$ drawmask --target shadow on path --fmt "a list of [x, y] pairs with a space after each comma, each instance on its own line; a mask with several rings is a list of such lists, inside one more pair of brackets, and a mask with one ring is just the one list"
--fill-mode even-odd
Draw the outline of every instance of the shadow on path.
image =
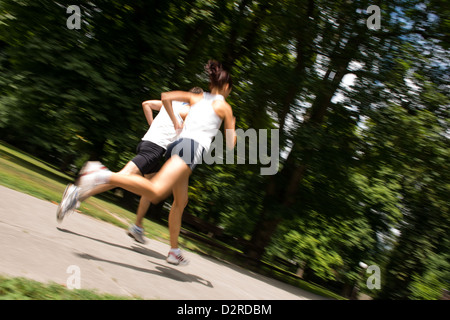
[[160, 253], [139, 245], [132, 245], [131, 247], [125, 246], [119, 244], [108, 242], [107, 241], [95, 238], [85, 235], [81, 234], [65, 229], [57, 227], [58, 230], [62, 232], [75, 235], [81, 237], [85, 238], [105, 244], [110, 246], [135, 252], [151, 257], [158, 259], [164, 259], [167, 257]]
[[212, 282], [191, 274], [186, 274], [175, 269], [161, 264], [150, 261], [149, 262], [156, 265], [156, 270], [148, 269], [120, 262], [105, 259], [93, 256], [89, 254], [83, 253], [74, 253], [79, 257], [90, 260], [110, 263], [119, 266], [146, 273], [164, 277], [169, 278], [173, 280], [184, 282], [196, 282], [208, 287], [213, 288]]

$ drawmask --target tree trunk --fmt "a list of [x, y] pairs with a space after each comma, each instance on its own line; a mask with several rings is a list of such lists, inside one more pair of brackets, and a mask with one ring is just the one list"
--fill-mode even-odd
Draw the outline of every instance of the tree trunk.
[[242, 18], [245, 20], [244, 9], [252, 3], [248, 0], [244, 0], [239, 6], [240, 15], [235, 23], [236, 27], [232, 28], [230, 35], [228, 50], [224, 55], [222, 63], [230, 73], [235, 65], [236, 61], [244, 56], [249, 56], [253, 53], [256, 46], [258, 33], [264, 18], [267, 14], [266, 10], [270, 7], [270, 4], [263, 2], [254, 13], [252, 19], [251, 24], [247, 31], [241, 33], [241, 37], [244, 39], [238, 42], [239, 32], [238, 28]]
[[[278, 226], [284, 220], [280, 213], [290, 207], [294, 202], [294, 197], [298, 189], [300, 183], [304, 176], [306, 169], [305, 165], [296, 166], [294, 159], [290, 154], [283, 169], [276, 175], [271, 177], [266, 187], [265, 197], [263, 201], [263, 211], [255, 227], [251, 240], [251, 244], [246, 253], [250, 258], [260, 260], [264, 253], [265, 249], [270, 243], [272, 237]], [[282, 177], [290, 177], [288, 184], [281, 180]]]
[[251, 247], [247, 249], [247, 254], [250, 259], [260, 260], [264, 253], [266, 248], [269, 244], [272, 237], [279, 224], [283, 220], [280, 218], [270, 219], [271, 213], [269, 210], [267, 213], [261, 215], [253, 234], [251, 240]]
[[[269, 245], [272, 237], [280, 222], [283, 221], [282, 214], [295, 202], [295, 196], [304, 177], [308, 166], [308, 161], [305, 157], [302, 164], [297, 164], [291, 150], [291, 153], [285, 163], [283, 170], [277, 173], [273, 179], [272, 177], [267, 185], [263, 211], [252, 235], [252, 247], [248, 249], [247, 255], [255, 259], [261, 259], [265, 251], [265, 247]], [[322, 81], [322, 85], [318, 87], [315, 100], [310, 110], [310, 112], [305, 118], [303, 125], [317, 125], [323, 123], [325, 120], [326, 111], [332, 106], [331, 100], [334, 95], [347, 71], [348, 66], [352, 58], [358, 49], [363, 33], [350, 38], [341, 53], [334, 54], [330, 63], [330, 67]], [[333, 70], [336, 74], [330, 79], [330, 75]], [[294, 142], [293, 150], [296, 147]]]

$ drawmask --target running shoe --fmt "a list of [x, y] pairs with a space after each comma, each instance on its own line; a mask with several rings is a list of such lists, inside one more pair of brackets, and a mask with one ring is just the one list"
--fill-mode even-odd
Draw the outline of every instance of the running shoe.
[[144, 229], [137, 226], [137, 225], [134, 224], [129, 227], [127, 234], [136, 241], [142, 244], [145, 244], [146, 242], [144, 235]]
[[103, 183], [101, 177], [105, 172], [110, 172], [103, 164], [98, 161], [87, 161], [80, 171], [78, 178], [76, 183], [80, 189], [80, 194], [84, 194], [96, 186]]
[[167, 258], [166, 261], [171, 264], [183, 266], [185, 266], [189, 264], [189, 260], [184, 257], [181, 252], [181, 250], [178, 254], [170, 250]]
[[68, 184], [63, 194], [61, 201], [58, 206], [56, 214], [57, 216], [57, 220], [60, 224], [62, 222], [65, 216], [69, 213], [73, 212], [79, 205], [78, 197], [79, 193], [79, 188], [76, 186], [72, 184]]

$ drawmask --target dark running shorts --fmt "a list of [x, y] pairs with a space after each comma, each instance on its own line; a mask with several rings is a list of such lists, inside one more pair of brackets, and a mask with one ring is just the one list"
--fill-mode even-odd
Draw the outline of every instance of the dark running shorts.
[[167, 161], [172, 155], [178, 155], [189, 167], [193, 171], [197, 164], [202, 163], [204, 149], [199, 143], [194, 140], [187, 138], [181, 138], [169, 144], [165, 157]]
[[142, 175], [157, 172], [161, 167], [161, 160], [165, 152], [164, 148], [152, 142], [142, 140], [138, 145], [136, 151], [137, 155], [131, 160], [141, 171]]

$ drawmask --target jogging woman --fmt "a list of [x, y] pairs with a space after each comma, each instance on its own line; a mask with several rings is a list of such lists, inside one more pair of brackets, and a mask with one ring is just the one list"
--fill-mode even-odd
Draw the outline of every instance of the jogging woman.
[[[79, 185], [83, 193], [100, 184], [110, 184], [116, 186], [145, 197], [153, 203], [157, 203], [163, 200], [172, 192], [175, 200], [180, 199], [187, 199], [189, 177], [197, 164], [202, 162], [203, 153], [209, 150], [212, 141], [223, 121], [226, 134], [226, 143], [228, 148], [233, 149], [236, 143], [235, 122], [231, 106], [224, 100], [232, 90], [232, 80], [228, 72], [224, 70], [218, 61], [210, 60], [205, 68], [209, 75], [211, 93], [198, 94], [181, 91], [175, 91], [163, 93], [161, 99], [166, 109], [170, 109], [173, 101], [187, 102], [192, 106], [186, 119], [179, 139], [169, 145], [166, 154], [167, 160], [159, 172], [150, 181], [139, 175], [127, 175], [111, 172], [99, 162], [87, 162], [79, 174]], [[180, 216], [174, 215], [169, 215], [169, 224], [171, 228], [171, 248], [167, 261], [176, 264], [183, 263], [183, 258], [176, 242], [172, 242], [177, 240], [181, 225], [181, 212]]]

